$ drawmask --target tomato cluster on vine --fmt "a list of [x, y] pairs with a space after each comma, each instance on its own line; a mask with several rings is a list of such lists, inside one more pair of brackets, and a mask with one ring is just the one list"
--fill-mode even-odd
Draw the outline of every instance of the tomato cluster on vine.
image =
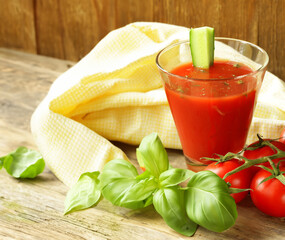
[[263, 139], [258, 135], [259, 140], [251, 144], [238, 154], [229, 153], [224, 156], [218, 154], [218, 159], [207, 166], [205, 170], [212, 171], [225, 180], [230, 185], [233, 190], [231, 194], [235, 201], [237, 203], [243, 200], [249, 193], [253, 203], [260, 210], [266, 214], [275, 217], [285, 217], [285, 128], [281, 134], [280, 138], [275, 140], [269, 139]]

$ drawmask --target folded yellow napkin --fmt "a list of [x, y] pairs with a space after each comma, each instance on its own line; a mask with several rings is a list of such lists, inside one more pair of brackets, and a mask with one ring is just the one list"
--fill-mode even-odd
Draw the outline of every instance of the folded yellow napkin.
[[[158, 133], [165, 147], [181, 149], [180, 143], [155, 62], [155, 57], [160, 50], [172, 43], [188, 39], [189, 28], [159, 23], [137, 22], [111, 32], [95, 46], [92, 51], [73, 67], [56, 79], [46, 97], [37, 108], [31, 119], [31, 128], [35, 141], [47, 164], [53, 173], [64, 183], [69, 186], [74, 184], [82, 172], [100, 170], [106, 162], [115, 158], [128, 158], [123, 152], [112, 144], [109, 140], [114, 140], [136, 145], [140, 143], [143, 137], [154, 131]], [[253, 122], [249, 133], [248, 142], [254, 141], [256, 133], [260, 133], [265, 137], [278, 137], [281, 131], [285, 126], [285, 83], [267, 71], [258, 100]]]

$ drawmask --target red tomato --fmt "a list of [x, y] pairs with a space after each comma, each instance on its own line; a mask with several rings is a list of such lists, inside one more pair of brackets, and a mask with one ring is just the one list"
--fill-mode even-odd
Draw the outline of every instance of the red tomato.
[[281, 133], [279, 141], [285, 144], [285, 127]]
[[[231, 175], [225, 179], [225, 181], [230, 183], [232, 188], [248, 189], [250, 186], [251, 181], [252, 177], [252, 174], [250, 169], [245, 169], [243, 170], [232, 175]], [[227, 161], [218, 163], [214, 162], [208, 165], [205, 169], [205, 170], [209, 170], [215, 173], [220, 177], [223, 178], [225, 174], [233, 170], [243, 164], [244, 163], [240, 161], [235, 159], [234, 159]], [[241, 200], [245, 198], [248, 192], [248, 191], [244, 192], [243, 192], [231, 194], [233, 198], [234, 198], [236, 203], [240, 202]]]
[[[261, 170], [257, 172], [253, 179], [251, 183], [251, 187], [252, 191], [250, 192], [251, 198], [255, 206], [264, 213], [274, 217], [285, 217], [285, 185], [281, 183], [278, 179], [274, 178], [267, 181], [259, 185], [260, 182], [271, 175], [271, 173], [265, 170], [261, 169]], [[281, 171], [285, 171], [285, 166], [279, 168]]]
[[[255, 159], [263, 157], [272, 155], [276, 153], [276, 150], [274, 150], [268, 146], [266, 146], [253, 150], [248, 150], [244, 151], [243, 156], [249, 159]], [[281, 141], [271, 141], [272, 144], [278, 148], [283, 151], [285, 151], [285, 144], [280, 142]], [[253, 174], [257, 173], [260, 169], [259, 167], [254, 166], [250, 168], [253, 172]], [[285, 160], [285, 156], [284, 158], [278, 158], [273, 160], [274, 163], [278, 163], [281, 160]], [[270, 167], [270, 163], [268, 162], [264, 163], [261, 164], [267, 167]], [[251, 147], [255, 145], [258, 141], [249, 145], [249, 147]], [[281, 166], [284, 165], [285, 167], [285, 162], [283, 162], [282, 161]]]

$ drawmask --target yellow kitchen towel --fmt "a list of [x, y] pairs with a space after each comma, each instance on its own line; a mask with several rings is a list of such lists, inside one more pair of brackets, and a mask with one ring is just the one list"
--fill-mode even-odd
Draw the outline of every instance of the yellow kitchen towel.
[[[47, 164], [53, 173], [63, 182], [69, 186], [74, 184], [82, 172], [101, 170], [105, 163], [115, 158], [121, 158], [128, 159], [124, 152], [113, 145], [110, 141], [114, 140], [136, 145], [140, 143], [143, 137], [154, 131], [158, 133], [165, 147], [170, 148], [181, 149], [180, 143], [155, 62], [155, 58], [158, 52], [165, 47], [175, 42], [188, 39], [189, 29], [184, 27], [160, 23], [142, 22], [136, 22], [111, 32], [95, 46], [93, 50], [79, 62], [56, 79], [47, 95], [33, 114], [31, 121], [31, 128], [35, 141]], [[266, 137], [278, 137], [281, 130], [285, 125], [285, 83], [267, 71], [260, 94], [248, 141], [254, 140], [257, 132]]]

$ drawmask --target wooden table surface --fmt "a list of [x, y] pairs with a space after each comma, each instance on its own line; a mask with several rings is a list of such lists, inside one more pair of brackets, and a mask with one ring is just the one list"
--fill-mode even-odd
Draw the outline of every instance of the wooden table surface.
[[[151, 206], [142, 210], [131, 210], [113, 206], [106, 200], [101, 201], [97, 207], [63, 216], [64, 201], [68, 188], [56, 178], [50, 170], [46, 167], [45, 171], [35, 179], [29, 180], [23, 180], [15, 179], [6, 173], [5, 169], [0, 170], [0, 239], [73, 239], [129, 239], [191, 239], [176, 233], [168, 227]], [[30, 130], [30, 118], [34, 110], [47, 93], [50, 86], [57, 77], [75, 63], [71, 62], [4, 49], [0, 49], [0, 156], [3, 156], [21, 146], [36, 149]], [[285, 239], [285, 219], [266, 216], [255, 208], [248, 197], [238, 205], [238, 218], [235, 225], [230, 229], [222, 233], [214, 233], [200, 227], [192, 239], [270, 239], [278, 240]], [[182, 151], [168, 150], [171, 164], [185, 167]], [[113, 143], [123, 149], [133, 163], [137, 166], [135, 158], [135, 147], [120, 143]]]

